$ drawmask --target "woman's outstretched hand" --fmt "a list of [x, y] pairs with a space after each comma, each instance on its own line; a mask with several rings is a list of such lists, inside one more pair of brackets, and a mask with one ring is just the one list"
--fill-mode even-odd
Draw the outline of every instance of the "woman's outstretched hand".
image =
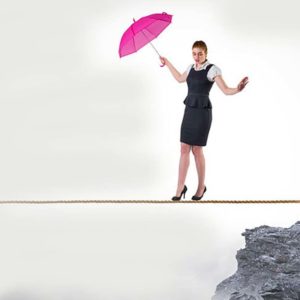
[[159, 57], [162, 64], [161, 67], [165, 66], [166, 65], [168, 61], [167, 58], [161, 56]]
[[248, 77], [244, 77], [240, 82], [241, 83], [239, 83], [237, 88], [239, 92], [242, 91], [249, 81], [248, 82]]

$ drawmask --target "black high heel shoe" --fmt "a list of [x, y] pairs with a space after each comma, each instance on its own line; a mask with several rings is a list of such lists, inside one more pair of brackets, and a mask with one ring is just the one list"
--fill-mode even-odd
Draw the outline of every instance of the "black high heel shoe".
[[202, 195], [200, 196], [199, 197], [194, 195], [192, 198], [192, 200], [201, 200], [203, 196], [207, 189], [206, 190], [206, 185]]
[[173, 197], [172, 200], [181, 200], [182, 195], [183, 195], [185, 200], [185, 194], [187, 190], [187, 186], [185, 185], [184, 184], [184, 189], [182, 191], [180, 195], [180, 197], [176, 196]]

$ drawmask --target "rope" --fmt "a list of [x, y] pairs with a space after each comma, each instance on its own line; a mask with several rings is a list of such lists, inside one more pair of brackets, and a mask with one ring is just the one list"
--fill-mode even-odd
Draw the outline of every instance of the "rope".
[[291, 204], [300, 203], [300, 200], [206, 200], [202, 201], [184, 200], [177, 201], [167, 200], [0, 200], [0, 205], [11, 204]]

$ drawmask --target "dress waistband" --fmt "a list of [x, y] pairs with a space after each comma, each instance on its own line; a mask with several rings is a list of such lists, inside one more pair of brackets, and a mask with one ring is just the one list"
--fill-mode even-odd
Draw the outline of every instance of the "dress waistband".
[[212, 105], [210, 101], [209, 96], [208, 94], [190, 93], [188, 93], [188, 94], [183, 102], [185, 105], [196, 108], [212, 108]]
[[205, 94], [199, 93], [190, 92], [186, 95], [194, 95], [203, 96], [207, 96], [208, 98], [209, 94]]

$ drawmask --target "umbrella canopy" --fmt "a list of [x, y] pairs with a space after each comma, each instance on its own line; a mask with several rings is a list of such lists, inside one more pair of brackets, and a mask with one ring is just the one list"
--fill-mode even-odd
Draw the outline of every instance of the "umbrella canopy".
[[160, 56], [158, 52], [154, 47], [151, 42], [155, 38], [172, 22], [172, 16], [164, 12], [163, 13], [153, 14], [143, 17], [136, 21], [133, 19], [134, 23], [125, 31], [121, 39], [119, 47], [119, 56], [122, 57], [130, 54], [136, 52], [145, 45], [149, 43], [151, 44], [159, 56]]

